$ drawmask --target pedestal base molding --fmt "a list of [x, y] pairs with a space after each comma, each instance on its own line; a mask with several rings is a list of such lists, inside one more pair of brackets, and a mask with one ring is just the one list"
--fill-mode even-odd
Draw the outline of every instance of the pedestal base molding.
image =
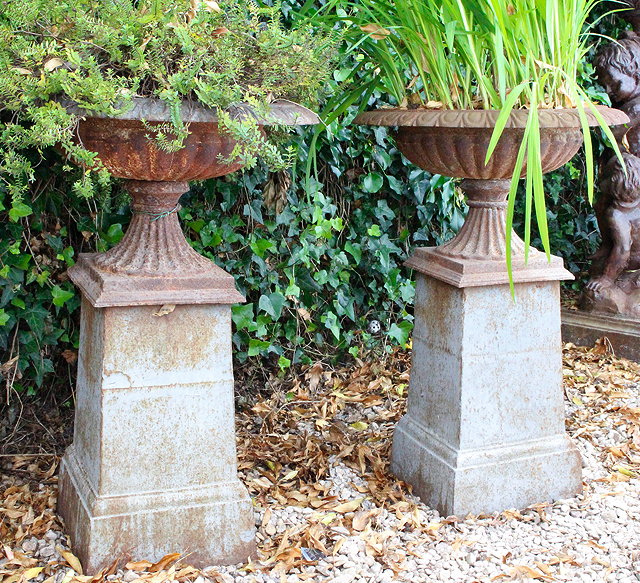
[[456, 450], [430, 433], [428, 429], [406, 415], [397, 426], [394, 436], [391, 470], [394, 475], [413, 485], [413, 493], [445, 516], [500, 512], [512, 508], [524, 508], [534, 503], [572, 497], [581, 491], [581, 460], [575, 446], [567, 437], [559, 436], [534, 441], [470, 450]]
[[182, 553], [190, 565], [202, 568], [213, 565], [242, 563], [255, 554], [255, 533], [252, 504], [245, 487], [237, 480], [200, 487], [145, 492], [118, 496], [101, 496], [94, 493], [71, 447], [66, 454], [61, 465], [59, 511], [65, 519], [66, 532], [73, 542], [75, 552], [81, 561], [85, 572], [94, 573], [110, 565], [117, 559], [148, 559], [155, 560], [171, 553]]
[[[506, 256], [486, 260], [457, 257], [442, 253], [439, 246], [429, 248], [417, 248], [412, 257], [404, 264], [419, 272], [433, 277], [457, 288], [473, 287], [508, 284], [509, 280], [506, 264]], [[523, 283], [527, 282], [573, 280], [574, 276], [564, 268], [563, 259], [553, 256], [549, 262], [545, 255], [532, 248], [527, 262], [522, 254], [514, 256], [512, 264], [513, 283]]]
[[108, 271], [101, 268], [95, 263], [100, 254], [81, 254], [76, 264], [68, 271], [70, 278], [94, 307], [103, 307], [149, 305], [160, 306], [166, 304], [188, 304], [192, 305], [205, 304], [233, 304], [243, 302], [245, 298], [236, 290], [234, 278], [212, 262], [202, 258], [208, 265], [190, 273], [181, 272], [169, 274], [147, 275], [135, 275]]

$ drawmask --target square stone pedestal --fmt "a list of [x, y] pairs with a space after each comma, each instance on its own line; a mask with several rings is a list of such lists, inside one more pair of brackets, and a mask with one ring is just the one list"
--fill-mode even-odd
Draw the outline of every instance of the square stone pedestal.
[[61, 469], [59, 510], [86, 573], [94, 573], [122, 558], [156, 561], [169, 553], [184, 553], [189, 563], [199, 567], [242, 562], [255, 553], [253, 507], [245, 487], [238, 481], [234, 421], [233, 378], [231, 355], [231, 305], [179, 305], [163, 316], [159, 306], [139, 306], [96, 308], [83, 299], [74, 442], [63, 458]]
[[508, 284], [459, 288], [417, 272], [413, 358], [407, 413], [394, 431], [391, 472], [413, 486], [414, 493], [445, 516], [487, 513], [573, 496], [581, 491], [581, 459], [575, 447], [566, 435], [562, 385], [559, 282], [551, 281], [516, 284], [516, 302], [512, 300]]

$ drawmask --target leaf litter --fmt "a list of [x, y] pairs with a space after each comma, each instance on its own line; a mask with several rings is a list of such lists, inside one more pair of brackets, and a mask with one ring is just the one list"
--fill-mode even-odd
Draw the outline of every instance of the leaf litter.
[[[408, 485], [393, 478], [388, 469], [393, 428], [405, 410], [411, 355], [401, 350], [385, 361], [358, 362], [353, 366], [336, 370], [317, 363], [296, 377], [280, 380], [280, 388], [267, 396], [257, 396], [252, 404], [237, 413], [239, 475], [253, 496], [257, 519], [259, 558], [243, 565], [199, 570], [189, 565], [189, 558], [177, 551], [156, 561], [115, 557], [112, 566], [95, 575], [84, 575], [56, 514], [58, 458], [19, 455], [0, 459], [0, 583], [100, 583], [107, 581], [130, 583], [198, 582], [254, 582], [431, 580], [428, 574], [442, 570], [440, 556], [461, 557], [470, 565], [489, 565], [480, 581], [572, 581], [585, 565], [575, 557], [589, 548], [589, 566], [604, 580], [616, 571], [607, 548], [595, 535], [570, 546], [537, 544], [526, 552], [501, 550], [484, 542], [482, 535], [506, 526], [514, 530], [553, 523], [552, 513], [569, 509], [566, 500], [488, 516], [442, 517], [412, 496]], [[640, 365], [615, 358], [603, 340], [592, 349], [565, 345], [564, 372], [568, 430], [586, 456], [594, 456], [596, 472], [585, 472], [585, 488], [570, 512], [586, 511], [594, 500], [619, 497], [619, 485], [637, 485], [640, 474]], [[627, 553], [621, 563], [640, 566], [640, 557]], [[420, 579], [415, 568], [424, 571], [426, 579]], [[366, 571], [357, 577], [354, 568]], [[354, 554], [362, 564], [355, 565]]]

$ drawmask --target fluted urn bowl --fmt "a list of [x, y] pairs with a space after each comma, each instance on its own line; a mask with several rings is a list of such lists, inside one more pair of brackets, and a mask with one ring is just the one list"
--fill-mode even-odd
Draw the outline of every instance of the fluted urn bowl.
[[[197, 103], [183, 102], [180, 113], [189, 133], [182, 148], [174, 153], [163, 150], [154, 139], [154, 131], [170, 130], [171, 112], [165, 103], [157, 99], [135, 98], [130, 110], [116, 118], [89, 113], [66, 103], [67, 109], [81, 117], [77, 132], [77, 141], [90, 151], [96, 152], [101, 163], [114, 177], [124, 179], [124, 185], [132, 197], [132, 220], [122, 241], [106, 253], [81, 255], [79, 261], [68, 273], [95, 307], [138, 304], [235, 302], [242, 300], [231, 277], [193, 249], [184, 237], [177, 216], [179, 198], [189, 189], [188, 182], [222, 176], [242, 168], [241, 161], [231, 159], [236, 143], [230, 135], [219, 130], [216, 112]], [[253, 116], [259, 125], [305, 125], [318, 123], [317, 115], [305, 108], [289, 101], [275, 101], [265, 117], [258, 116], [247, 106], [238, 106], [230, 115]]]
[[[458, 287], [504, 283], [509, 280], [506, 265], [506, 201], [529, 114], [527, 110], [516, 110], [511, 113], [490, 160], [485, 164], [490, 141], [500, 112], [496, 110], [416, 110], [383, 109], [360, 114], [355, 123], [398, 127], [397, 142], [399, 150], [413, 163], [430, 173], [464, 179], [460, 185], [468, 198], [469, 214], [459, 234], [451, 241], [439, 247], [418, 249], [406, 264]], [[542, 169], [544, 173], [553, 171], [568, 162], [579, 150], [583, 142], [580, 119], [577, 111], [570, 109], [540, 109], [539, 114]], [[531, 248], [525, 262], [525, 244], [513, 233], [511, 237], [513, 280], [517, 282], [564, 279], [571, 277], [562, 266], [562, 261], [554, 257], [550, 265], [544, 255]], [[599, 107], [599, 112], [610, 126], [629, 122], [625, 113], [610, 108]], [[595, 116], [587, 111], [588, 125], [598, 125]], [[521, 174], [526, 174], [526, 164]]]
[[[360, 114], [355, 123], [398, 127], [397, 143], [400, 150], [410, 161], [429, 172], [451, 177], [482, 180], [512, 179], [517, 153], [523, 137], [528, 115], [527, 110], [514, 110], [510, 116], [492, 157], [485, 166], [485, 160], [492, 134], [500, 112], [496, 110], [416, 110], [383, 109]], [[580, 120], [576, 109], [543, 109], [538, 112], [540, 125], [542, 169], [546, 173], [559, 168], [575, 156], [583, 142]], [[598, 107], [600, 112], [609, 125], [626, 124], [630, 120], [623, 112], [605, 107]], [[587, 118], [590, 125], [597, 125], [595, 117], [588, 111]]]

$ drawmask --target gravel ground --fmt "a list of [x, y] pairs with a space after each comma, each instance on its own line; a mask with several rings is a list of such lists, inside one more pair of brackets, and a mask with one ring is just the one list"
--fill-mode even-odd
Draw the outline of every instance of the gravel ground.
[[[327, 458], [329, 473], [316, 486], [337, 503], [330, 508], [289, 505], [266, 494], [255, 505], [261, 561], [233, 567], [212, 567], [199, 572], [178, 567], [155, 573], [122, 569], [105, 578], [112, 581], [161, 583], [165, 580], [225, 583], [295, 583], [302, 581], [345, 583], [382, 583], [394, 581], [468, 583], [494, 581], [561, 581], [587, 583], [617, 582], [632, 583], [640, 581], [640, 480], [636, 471], [640, 441], [640, 378], [637, 367], [626, 364], [622, 373], [618, 361], [593, 355], [584, 363], [585, 351], [575, 356], [571, 346], [565, 366], [567, 425], [583, 457], [584, 491], [579, 497], [488, 516], [443, 517], [408, 494], [394, 505], [385, 505], [366, 495], [369, 478], [338, 455]], [[31, 576], [14, 579], [2, 574], [11, 561], [0, 559], [0, 582], [68, 583], [74, 580], [89, 583], [90, 577], [80, 577], [68, 566], [35, 573], [33, 564], [71, 563], [65, 536], [55, 526], [40, 537], [24, 538], [11, 552], [31, 557]], [[342, 410], [337, 417], [368, 419], [365, 404]], [[289, 550], [287, 541], [297, 540], [304, 532], [307, 542]], [[249, 470], [242, 475], [248, 481], [261, 474]]]

